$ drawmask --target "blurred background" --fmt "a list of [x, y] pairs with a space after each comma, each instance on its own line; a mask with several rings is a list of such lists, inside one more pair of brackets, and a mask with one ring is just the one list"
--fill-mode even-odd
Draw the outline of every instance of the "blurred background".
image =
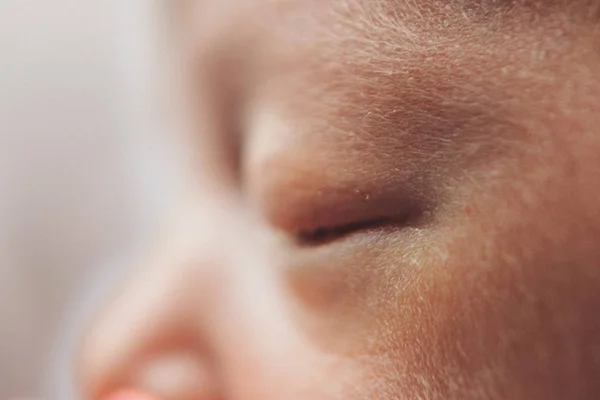
[[56, 377], [56, 359], [64, 355], [63, 335], [91, 282], [156, 224], [168, 202], [169, 167], [157, 110], [157, 65], [151, 3], [147, 0], [107, 0], [91, 2], [76, 0], [33, 1], [29, 0], [1, 0], [0, 5], [0, 383], [0, 399], [45, 397], [47, 388]]

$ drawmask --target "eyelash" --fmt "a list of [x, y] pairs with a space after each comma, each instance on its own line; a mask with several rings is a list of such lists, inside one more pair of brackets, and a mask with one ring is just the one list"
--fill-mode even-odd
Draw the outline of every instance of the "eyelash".
[[352, 234], [356, 232], [368, 229], [372, 229], [383, 226], [389, 221], [385, 218], [380, 218], [378, 219], [361, 221], [345, 225], [330, 227], [321, 227], [311, 230], [300, 231], [296, 236], [298, 243], [305, 246], [316, 246], [328, 243], [341, 238]]

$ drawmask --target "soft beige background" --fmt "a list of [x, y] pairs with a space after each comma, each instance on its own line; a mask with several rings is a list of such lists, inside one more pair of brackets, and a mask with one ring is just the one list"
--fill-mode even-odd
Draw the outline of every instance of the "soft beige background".
[[143, 138], [152, 128], [152, 121], [132, 98], [150, 98], [149, 45], [139, 35], [148, 20], [137, 8], [143, 1], [19, 0], [1, 0], [0, 5], [0, 400], [46, 395], [44, 388], [56, 375], [50, 366], [65, 348], [58, 339], [71, 316], [86, 281], [94, 270], [100, 271], [112, 257], [126, 252], [137, 234], [159, 210], [162, 192], [158, 188], [161, 175], [153, 160], [161, 150], [161, 145]]

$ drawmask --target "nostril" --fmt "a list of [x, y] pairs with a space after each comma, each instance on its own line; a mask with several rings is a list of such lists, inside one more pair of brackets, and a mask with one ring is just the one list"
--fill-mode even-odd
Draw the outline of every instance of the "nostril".
[[[214, 372], [203, 358], [194, 356], [193, 352], [185, 352], [181, 351], [155, 356], [150, 360], [145, 361], [132, 376], [132, 384], [137, 388], [151, 394], [161, 400], [213, 400], [217, 398], [217, 392], [218, 388], [215, 379]], [[118, 400], [151, 400], [146, 398], [119, 398]]]

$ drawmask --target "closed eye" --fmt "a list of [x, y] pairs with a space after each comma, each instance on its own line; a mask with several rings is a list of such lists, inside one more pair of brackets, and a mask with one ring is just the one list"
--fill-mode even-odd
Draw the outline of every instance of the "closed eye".
[[328, 227], [321, 227], [311, 230], [300, 231], [295, 238], [298, 244], [302, 246], [316, 246], [323, 245], [361, 231], [365, 231], [377, 229], [398, 222], [387, 218], [378, 218], [370, 220], [359, 221], [343, 225]]
[[247, 189], [248, 197], [267, 226], [282, 234], [299, 247], [313, 247], [325, 245], [352, 235], [380, 231], [384, 228], [399, 228], [418, 217], [428, 204], [424, 201], [428, 191], [421, 189], [420, 180], [414, 183], [415, 172], [408, 168], [394, 167], [396, 158], [390, 160], [374, 157], [348, 158], [341, 145], [328, 151], [312, 149], [312, 142], [308, 149], [285, 149], [256, 160], [247, 169]]

